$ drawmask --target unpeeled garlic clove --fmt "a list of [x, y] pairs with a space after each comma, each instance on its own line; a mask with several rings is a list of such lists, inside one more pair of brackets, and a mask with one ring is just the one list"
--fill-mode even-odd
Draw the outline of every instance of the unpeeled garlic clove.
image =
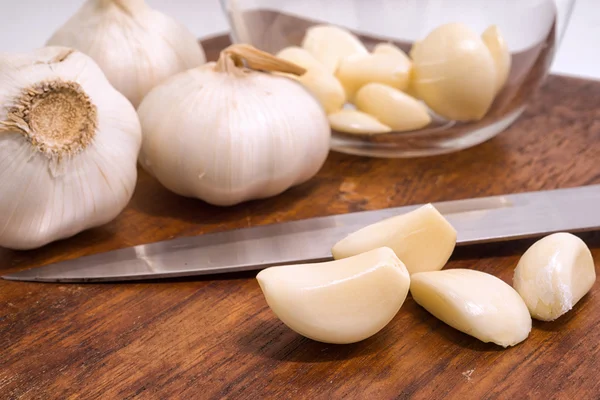
[[411, 53], [413, 60], [412, 87], [420, 99], [424, 100], [429, 107], [438, 114], [449, 119], [461, 121], [479, 120], [484, 117], [493, 102], [496, 91], [496, 69], [494, 61], [488, 49], [481, 38], [473, 31], [463, 24], [451, 23], [439, 27], [432, 31]]
[[410, 278], [407, 270], [391, 249], [380, 248], [343, 260], [321, 263], [275, 267], [263, 270], [256, 276], [270, 308], [286, 325], [301, 335], [321, 342], [342, 344], [357, 342], [372, 336], [388, 324], [399, 310], [407, 295], [410, 284]]
[[411, 274], [419, 272], [441, 270], [454, 250], [457, 235], [456, 231], [452, 226], [430, 203], [411, 212], [386, 219], [363, 228], [351, 234], [334, 245], [332, 252], [335, 259], [339, 259], [352, 256], [383, 246], [391, 248], [405, 265]]
[[491, 275], [480, 271], [464, 269], [452, 269], [448, 270], [418, 273], [411, 276], [411, 293], [414, 300], [437, 318], [454, 328], [485, 342], [492, 342], [504, 347], [516, 345], [527, 338], [531, 330], [532, 322], [527, 307], [517, 292], [502, 280]]
[[395, 131], [407, 131], [419, 129], [426, 126], [431, 122], [431, 118], [429, 114], [426, 106], [414, 98], [398, 90], [383, 84], [377, 83], [369, 83], [361, 88], [355, 96], [355, 104], [358, 109], [371, 115]]
[[490, 52], [494, 61], [496, 70], [496, 92], [499, 92], [506, 83], [511, 67], [511, 55], [508, 49], [508, 47], [497, 26], [493, 25], [486, 29], [482, 35], [482, 40]]
[[329, 123], [334, 130], [341, 132], [359, 134], [378, 134], [390, 132], [391, 128], [383, 124], [370, 115], [360, 111], [348, 109], [344, 109], [332, 114], [328, 115]]
[[346, 95], [350, 100], [360, 88], [369, 83], [375, 82], [385, 84], [403, 91], [408, 86], [411, 66], [410, 60], [400, 57], [396, 54], [382, 53], [376, 54], [362, 54], [349, 57], [342, 59], [336, 72], [336, 76], [342, 84], [346, 92]]
[[323, 65], [330, 73], [334, 73], [338, 67], [341, 59], [357, 54], [368, 54], [368, 51], [358, 38], [346, 29], [331, 25], [316, 25], [307, 30], [301, 46], [312, 54], [316, 59], [320, 61]]
[[596, 279], [594, 262], [590, 251], [586, 245], [580, 238], [568, 233], [556, 233], [543, 238], [532, 245], [521, 258], [515, 270], [513, 281], [513, 285], [525, 302], [533, 318], [545, 321], [552, 321], [569, 311], [592, 287]]

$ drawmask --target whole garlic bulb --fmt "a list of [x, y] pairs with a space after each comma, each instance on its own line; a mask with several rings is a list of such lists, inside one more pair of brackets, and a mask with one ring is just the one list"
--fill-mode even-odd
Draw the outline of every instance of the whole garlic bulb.
[[147, 6], [144, 0], [89, 0], [49, 39], [48, 44], [74, 48], [92, 57], [104, 72], [113, 86], [122, 93], [137, 107], [145, 95], [155, 86], [170, 76], [205, 63], [205, 57], [196, 37], [183, 26], [171, 18]]
[[314, 176], [323, 164], [329, 151], [330, 130], [326, 116], [320, 105], [298, 82], [281, 76], [250, 70], [241, 66], [243, 60], [252, 68], [288, 73], [301, 74], [305, 69], [245, 45], [234, 45], [223, 51], [217, 63], [210, 63], [177, 75], [151, 91], [140, 105], [138, 112], [144, 133], [140, 163], [167, 188], [180, 195], [199, 198], [215, 205], [231, 205], [247, 200], [273, 196]]
[[127, 99], [112, 87], [98, 66], [87, 56], [68, 48], [48, 47], [25, 54], [0, 54], [0, 173], [0, 246], [15, 249], [29, 249], [39, 247], [52, 241], [68, 237], [86, 229], [107, 223], [121, 212], [132, 196], [137, 176], [136, 162], [141, 144], [141, 129], [135, 110]]

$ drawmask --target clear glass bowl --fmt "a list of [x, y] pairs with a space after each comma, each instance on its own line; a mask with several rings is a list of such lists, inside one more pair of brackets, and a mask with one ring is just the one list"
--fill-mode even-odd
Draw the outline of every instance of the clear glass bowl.
[[474, 146], [495, 136], [517, 119], [547, 74], [555, 52], [558, 39], [566, 25], [574, 0], [511, 0], [499, 1], [461, 0], [223, 0], [223, 7], [230, 22], [233, 42], [250, 44], [274, 54], [287, 46], [300, 46], [308, 27], [319, 24], [331, 24], [343, 27], [356, 34], [369, 50], [380, 42], [392, 42], [408, 53], [415, 42], [423, 40], [432, 30], [446, 23], [461, 22], [480, 34], [491, 25], [496, 25], [507, 43], [512, 63], [506, 84], [496, 95], [491, 106], [481, 119], [467, 122], [450, 120], [431, 112], [432, 122], [424, 128], [418, 130], [371, 135], [357, 135], [333, 131], [332, 150], [353, 154], [381, 157], [413, 157], [447, 153]]

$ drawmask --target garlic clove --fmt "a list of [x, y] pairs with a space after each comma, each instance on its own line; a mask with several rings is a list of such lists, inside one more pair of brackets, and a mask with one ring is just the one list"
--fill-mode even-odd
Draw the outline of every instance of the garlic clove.
[[358, 109], [373, 116], [393, 130], [399, 132], [420, 129], [431, 123], [431, 119], [427, 107], [419, 101], [412, 97], [394, 88], [378, 83], [369, 83], [361, 88], [355, 96], [355, 104]]
[[317, 25], [308, 29], [302, 42], [302, 47], [312, 54], [316, 59], [320, 61], [323, 65], [330, 73], [334, 73], [342, 59], [355, 54], [368, 54], [368, 51], [358, 38], [346, 29], [331, 25]]
[[379, 53], [379, 54], [356, 55], [342, 59], [336, 72], [336, 76], [342, 84], [346, 92], [347, 97], [352, 99], [357, 91], [366, 84], [374, 82], [385, 84], [403, 91], [408, 85], [411, 66], [410, 60], [398, 56], [394, 54]]
[[348, 109], [344, 109], [332, 114], [328, 115], [329, 122], [332, 128], [333, 129], [340, 132], [358, 134], [378, 134], [390, 132], [391, 128], [383, 124], [370, 115], [360, 111]]
[[404, 264], [411, 274], [426, 271], [433, 271], [442, 269], [447, 262], [455, 247], [457, 234], [455, 229], [430, 203], [408, 213], [389, 218], [363, 228], [351, 234], [334, 245], [331, 252], [336, 260], [353, 256], [382, 246], [386, 246], [392, 249]]
[[380, 248], [343, 260], [321, 263], [274, 267], [263, 270], [256, 276], [269, 306], [281, 321], [294, 331], [311, 339], [327, 343], [345, 344], [361, 341], [375, 334], [385, 327], [399, 311], [408, 293], [410, 282], [410, 277], [405, 267], [391, 249]]
[[312, 93], [322, 106], [327, 114], [333, 113], [342, 109], [346, 101], [346, 97], [344, 89], [338, 80], [328, 72], [321, 69], [309, 69], [305, 74], [297, 78], [297, 79], [308, 91]]
[[91, 58], [75, 50], [57, 47], [48, 47], [23, 54], [0, 53], [0, 174], [0, 247], [23, 250], [37, 248], [54, 241], [67, 238], [87, 229], [109, 223], [125, 208], [133, 193], [137, 178], [137, 158], [141, 142], [141, 128], [135, 110], [127, 99], [112, 87], [100, 69]]
[[496, 70], [496, 92], [499, 92], [505, 84], [509, 75], [511, 66], [511, 55], [508, 49], [508, 47], [497, 26], [493, 25], [486, 29], [482, 35], [482, 40], [490, 52], [494, 61]]
[[405, 52], [397, 46], [391, 43], [378, 43], [374, 48], [372, 54], [385, 54], [394, 55], [398, 58], [403, 60], [406, 64], [411, 64], [411, 60]]
[[294, 63], [306, 69], [308, 71], [300, 76], [287, 76], [300, 82], [320, 102], [327, 114], [336, 112], [340, 110], [346, 102], [346, 95], [344, 89], [338, 80], [318, 61], [309, 52], [302, 48], [292, 46], [284, 49], [277, 54], [277, 57]]
[[515, 270], [513, 281], [513, 285], [525, 302], [533, 318], [545, 321], [555, 320], [570, 310], [592, 287], [596, 279], [595, 266], [590, 250], [580, 238], [568, 233], [556, 233], [543, 238], [532, 245], [521, 258]]
[[122, 93], [137, 107], [145, 95], [155, 86], [175, 74], [205, 63], [205, 55], [195, 36], [181, 24], [166, 15], [151, 8], [142, 0], [88, 0], [81, 7], [48, 41], [48, 45], [56, 45], [74, 48], [93, 58], [103, 71], [113, 86]]
[[429, 107], [438, 114], [451, 120], [464, 121], [478, 120], [484, 117], [493, 102], [497, 86], [496, 69], [494, 61], [488, 49], [481, 38], [464, 24], [450, 23], [439, 27], [432, 31], [418, 46], [411, 54], [413, 58], [412, 86], [420, 99], [424, 100]]
[[454, 328], [485, 342], [492, 342], [504, 347], [516, 345], [526, 339], [531, 331], [532, 323], [527, 307], [519, 295], [512, 287], [501, 280], [491, 275], [480, 271], [464, 269], [452, 269], [442, 271], [424, 272], [411, 275], [411, 294], [416, 303], [420, 305], [437, 318]]
[[276, 57], [289, 61], [298, 65], [308, 70], [315, 69], [320, 69], [325, 70], [324, 66], [308, 51], [300, 47], [295, 46], [291, 46], [283, 49], [276, 54]]
[[296, 82], [284, 77], [245, 68], [244, 64], [259, 70], [300, 74], [306, 71], [301, 67], [245, 45], [233, 45], [222, 52], [218, 62], [209, 64], [178, 74], [152, 90], [137, 109], [144, 132], [141, 157], [142, 165], [168, 189], [183, 196], [198, 198], [215, 205], [227, 206], [249, 200], [274, 196], [313, 177], [322, 166], [329, 152], [331, 132], [326, 115], [318, 101]]

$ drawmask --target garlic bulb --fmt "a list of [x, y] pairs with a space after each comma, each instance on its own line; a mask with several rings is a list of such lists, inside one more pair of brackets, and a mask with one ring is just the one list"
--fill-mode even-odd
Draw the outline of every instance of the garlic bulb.
[[194, 35], [183, 26], [169, 17], [147, 6], [144, 0], [89, 0], [48, 40], [48, 45], [67, 46], [83, 52], [93, 58], [98, 64], [114, 87], [122, 93], [137, 107], [149, 90], [172, 75], [200, 65], [205, 62], [205, 56]]
[[107, 223], [121, 212], [132, 196], [137, 176], [136, 162], [141, 143], [141, 130], [135, 110], [127, 99], [112, 87], [98, 66], [88, 56], [68, 48], [48, 47], [26, 54], [0, 54], [0, 166], [0, 246], [15, 249], [29, 249], [39, 247], [52, 241], [68, 237], [86, 229]]
[[243, 61], [251, 68], [287, 73], [302, 74], [306, 70], [294, 64], [259, 51], [247, 45], [234, 45], [223, 51], [217, 63], [210, 63], [177, 75], [151, 91], [144, 100], [138, 110], [144, 133], [140, 163], [167, 188], [180, 195], [199, 198], [216, 205], [231, 205], [247, 200], [272, 196], [309, 179], [316, 174], [324, 162], [329, 150], [330, 130], [326, 116], [319, 103], [297, 82], [282, 76], [254, 71], [242, 67]]

